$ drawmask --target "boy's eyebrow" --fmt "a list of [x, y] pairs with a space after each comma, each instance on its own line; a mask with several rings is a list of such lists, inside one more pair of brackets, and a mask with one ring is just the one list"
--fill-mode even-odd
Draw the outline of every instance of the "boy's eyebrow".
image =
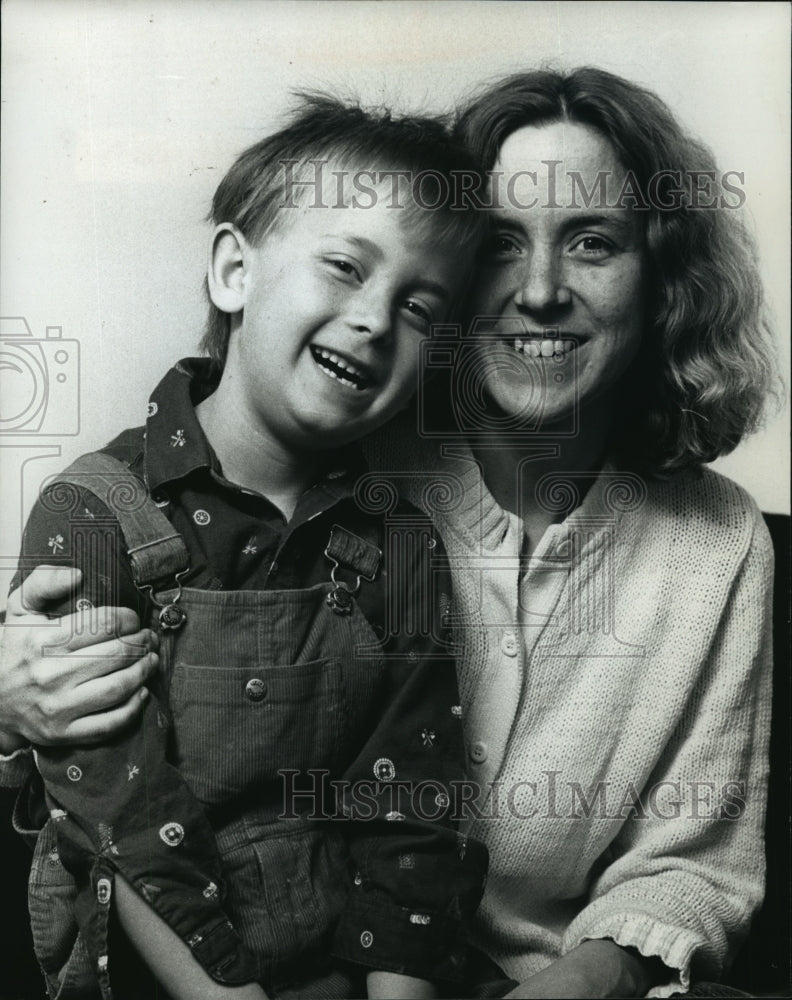
[[442, 284], [431, 279], [422, 278], [415, 282], [416, 287], [436, 294], [439, 298], [445, 301], [451, 301], [451, 295], [449, 289]]
[[[331, 234], [324, 234], [323, 238], [336, 238], [340, 235], [342, 239], [356, 246], [373, 257], [377, 260], [381, 260], [385, 257], [382, 249], [374, 242], [366, 238], [351, 233]], [[432, 292], [445, 301], [451, 301], [451, 295], [449, 289], [442, 284], [431, 279], [421, 277], [415, 282], [416, 286], [426, 290]]]
[[354, 245], [363, 251], [373, 256], [380, 261], [384, 255], [382, 250], [377, 244], [370, 240], [352, 233], [329, 233], [322, 235], [322, 239], [338, 238], [340, 236], [345, 241]]

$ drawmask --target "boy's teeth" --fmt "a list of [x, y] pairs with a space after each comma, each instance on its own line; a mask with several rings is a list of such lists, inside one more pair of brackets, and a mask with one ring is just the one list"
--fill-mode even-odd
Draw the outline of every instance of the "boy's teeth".
[[336, 366], [350, 372], [355, 376], [362, 377], [362, 373], [352, 365], [345, 361], [336, 354], [325, 349], [321, 349], [320, 352], [321, 356], [332, 362]]
[[[364, 374], [354, 366], [345, 361], [336, 354], [326, 349], [311, 347], [313, 356], [322, 372], [329, 377], [338, 381], [342, 384], [360, 391], [366, 388], [369, 384]], [[345, 372], [350, 377], [344, 377], [340, 372]]]

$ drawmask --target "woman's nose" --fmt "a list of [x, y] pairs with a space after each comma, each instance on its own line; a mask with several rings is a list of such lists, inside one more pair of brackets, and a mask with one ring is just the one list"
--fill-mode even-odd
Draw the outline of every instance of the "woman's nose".
[[551, 252], [533, 252], [530, 257], [520, 286], [515, 293], [515, 302], [517, 306], [530, 311], [543, 311], [568, 304], [571, 300], [571, 294], [564, 277], [562, 262]]

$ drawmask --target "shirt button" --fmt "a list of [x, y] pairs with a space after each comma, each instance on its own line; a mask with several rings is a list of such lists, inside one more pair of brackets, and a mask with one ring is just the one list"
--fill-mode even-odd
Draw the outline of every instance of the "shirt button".
[[488, 757], [488, 749], [486, 744], [482, 741], [476, 741], [471, 745], [469, 753], [472, 760], [476, 763], [482, 763], [486, 761]]
[[257, 702], [262, 700], [266, 694], [266, 686], [263, 680], [257, 678], [253, 678], [247, 682], [245, 689], [246, 696], [250, 701]]
[[502, 638], [501, 645], [502, 651], [506, 656], [513, 657], [517, 656], [518, 650], [518, 643], [517, 638], [513, 632], [505, 632]]
[[97, 883], [97, 899], [100, 905], [107, 905], [110, 900], [112, 888], [112, 884], [108, 878], [100, 878]]

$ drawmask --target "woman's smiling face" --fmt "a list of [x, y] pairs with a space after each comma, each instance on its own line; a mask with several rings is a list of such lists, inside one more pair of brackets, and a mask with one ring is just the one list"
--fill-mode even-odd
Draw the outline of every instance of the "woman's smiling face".
[[[486, 252], [474, 306], [477, 317], [493, 317], [489, 334], [478, 348], [485, 394], [506, 415], [541, 412], [541, 424], [545, 429], [560, 421], [567, 422], [576, 405], [581, 408], [612, 393], [639, 350], [645, 326], [645, 294], [643, 232], [639, 215], [629, 207], [611, 208], [628, 174], [608, 141], [594, 129], [567, 120], [550, 124], [524, 127], [506, 138], [493, 171], [500, 175], [491, 244]], [[543, 400], [525, 398], [541, 391]]]

